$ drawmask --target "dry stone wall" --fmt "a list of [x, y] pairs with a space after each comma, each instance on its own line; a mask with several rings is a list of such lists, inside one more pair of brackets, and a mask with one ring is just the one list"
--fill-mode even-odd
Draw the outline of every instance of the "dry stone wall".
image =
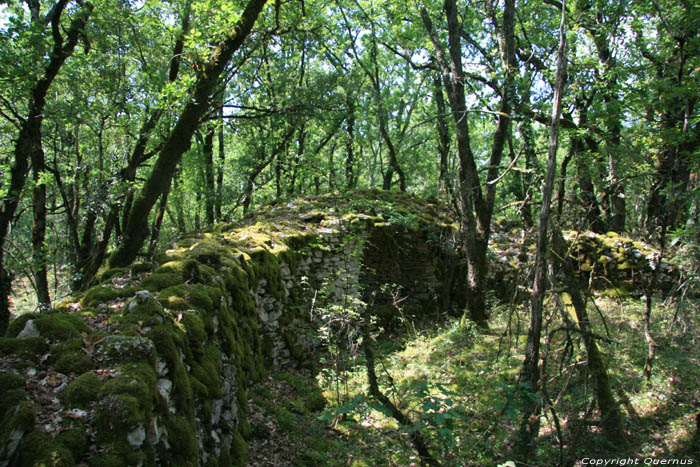
[[[333, 303], [348, 303], [361, 299], [366, 290], [388, 284], [405, 294], [403, 302], [418, 310], [438, 309], [449, 303], [459, 308], [459, 301], [440, 298], [456, 289], [445, 278], [444, 270], [455, 270], [455, 256], [438, 240], [454, 230], [435, 206], [400, 194], [398, 199], [376, 199], [379, 193], [371, 192], [351, 209], [338, 210], [339, 198], [322, 198], [320, 209], [303, 200], [278, 207], [245, 222], [217, 227], [214, 231], [185, 237], [158, 257], [156, 264], [140, 263], [128, 268], [103, 271], [96, 286], [75, 299], [64, 302], [51, 313], [23, 315], [12, 322], [6, 338], [0, 338], [0, 465], [60, 465], [122, 466], [155, 465], [244, 465], [250, 428], [247, 421], [247, 388], [270, 370], [309, 358], [317, 344], [314, 309]], [[410, 212], [419, 206], [424, 214], [419, 220]]]

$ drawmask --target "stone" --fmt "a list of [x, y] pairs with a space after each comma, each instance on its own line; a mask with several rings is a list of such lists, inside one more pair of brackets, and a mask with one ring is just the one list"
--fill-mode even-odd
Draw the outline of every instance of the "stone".
[[36, 337], [40, 337], [40, 332], [36, 325], [34, 324], [33, 320], [28, 320], [25, 325], [21, 332], [17, 336], [17, 338], [22, 339]]
[[136, 429], [132, 431], [127, 434], [127, 440], [133, 449], [137, 449], [142, 445], [146, 438], [146, 431], [144, 425], [139, 425]]

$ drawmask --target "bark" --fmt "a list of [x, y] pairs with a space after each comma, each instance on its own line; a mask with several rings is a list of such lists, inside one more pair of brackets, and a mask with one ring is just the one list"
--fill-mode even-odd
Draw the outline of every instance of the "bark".
[[219, 81], [220, 77], [233, 55], [241, 46], [251, 31], [264, 5], [267, 0], [250, 0], [238, 22], [222, 43], [218, 45], [198, 76], [193, 93], [193, 99], [187, 103], [159, 153], [151, 173], [135, 200], [130, 212], [121, 243], [109, 260], [112, 267], [125, 266], [133, 261], [148, 235], [148, 219], [149, 213], [171, 179], [183, 153], [190, 148], [192, 137], [201, 119], [210, 108], [210, 98]]
[[589, 371], [592, 378], [597, 404], [601, 414], [601, 422], [605, 438], [617, 445], [625, 441], [623, 416], [618, 403], [611, 388], [610, 380], [604, 360], [595, 340], [587, 314], [585, 300], [577, 279], [576, 269], [567, 256], [567, 245], [560, 230], [556, 228], [553, 232], [553, 249], [555, 253], [553, 257], [558, 268], [561, 272], [568, 294], [563, 301], [568, 311], [567, 321], [573, 321], [581, 333], [587, 357]]
[[48, 63], [41, 78], [33, 86], [30, 99], [27, 118], [22, 120], [20, 129], [13, 152], [13, 162], [10, 172], [10, 182], [7, 194], [0, 208], [0, 335], [3, 335], [9, 322], [9, 293], [11, 292], [12, 276], [10, 272], [5, 270], [4, 259], [4, 250], [5, 242], [27, 178], [29, 169], [29, 162], [35, 159], [39, 153], [43, 153], [41, 134], [47, 92], [67, 58], [73, 53], [93, 8], [92, 4], [87, 3], [76, 13], [69, 26], [65, 38], [61, 35], [60, 20], [69, 0], [59, 0], [52, 10], [49, 21], [53, 38], [53, 46]]
[[219, 162], [217, 165], [216, 187], [215, 206], [215, 217], [217, 221], [222, 220], [223, 187], [224, 169], [226, 158], [224, 140], [223, 106], [220, 112], [221, 121], [218, 130], [218, 146]]
[[[546, 274], [547, 234], [556, 167], [556, 155], [558, 147], [558, 138], [561, 109], [561, 100], [566, 72], [565, 2], [562, 2], [562, 7], [557, 67], [554, 88], [554, 98], [550, 129], [548, 159], [539, 218], [537, 246], [535, 264], [535, 277], [531, 296], [530, 321], [523, 365], [520, 376], [520, 381], [529, 387], [531, 393], [540, 393], [539, 355], [542, 327], [543, 302], [547, 284]], [[518, 444], [520, 458], [531, 463], [534, 450], [533, 443], [539, 432], [541, 404], [537, 398], [523, 397], [524, 409]]]
[[[204, 158], [205, 198], [205, 208], [206, 224], [211, 227], [214, 223], [215, 217], [215, 187], [214, 164], [214, 138], [215, 128], [213, 125], [208, 128], [203, 140], [202, 150]], [[167, 199], [167, 189], [162, 195]]]
[[579, 192], [584, 208], [587, 227], [594, 232], [599, 233], [603, 233], [607, 231], [607, 227], [603, 219], [600, 206], [595, 193], [595, 189], [590, 176], [590, 168], [586, 160], [583, 148], [584, 144], [580, 137], [574, 134], [571, 138], [571, 149], [576, 164]]
[[45, 242], [46, 238], [46, 223], [47, 219], [46, 200], [46, 186], [45, 182], [41, 180], [42, 175], [46, 170], [45, 155], [40, 141], [37, 150], [31, 154], [32, 169], [34, 185], [32, 198], [33, 216], [31, 239], [32, 249], [32, 268], [37, 296], [39, 309], [46, 310], [50, 308], [51, 304], [47, 274], [47, 258]]
[[433, 98], [436, 104], [437, 118], [436, 118], [438, 138], [437, 148], [440, 159], [439, 164], [438, 191], [438, 197], [443, 198], [451, 191], [448, 186], [449, 182], [448, 175], [448, 160], [450, 148], [450, 143], [449, 130], [446, 117], [447, 113], [443, 93], [443, 85], [440, 77], [435, 77], [433, 81]]
[[561, 219], [563, 212], [563, 208], [566, 195], [566, 188], [567, 172], [568, 166], [574, 156], [573, 147], [570, 145], [569, 151], [562, 162], [561, 167], [560, 173], [559, 187], [557, 193], [557, 206], [556, 213], [557, 217]]
[[356, 184], [354, 167], [355, 163], [354, 142], [355, 109], [351, 94], [347, 94], [346, 103], [348, 107], [348, 115], [345, 129], [346, 131], [345, 146], [346, 151], [345, 166], [346, 190], [351, 190], [355, 188]]
[[[465, 76], [462, 63], [461, 26], [455, 0], [445, 0], [444, 7], [447, 20], [448, 36], [446, 56], [426, 10], [421, 9], [421, 17], [434, 47], [455, 125], [459, 171], [459, 195], [457, 202], [459, 209], [462, 246], [467, 255], [468, 267], [467, 278], [469, 318], [481, 326], [487, 327], [487, 317], [484, 295], [486, 283], [487, 260], [486, 256], [495, 194], [496, 184], [487, 184], [486, 193], [482, 193], [474, 155], [471, 148], [465, 93]], [[513, 78], [515, 60], [514, 51], [514, 0], [506, 0], [502, 27], [498, 32], [499, 40], [502, 44], [502, 59], [505, 69], [498, 123], [493, 140], [486, 181], [494, 181], [497, 177], [507, 135], [510, 130], [510, 113], [514, 91]]]

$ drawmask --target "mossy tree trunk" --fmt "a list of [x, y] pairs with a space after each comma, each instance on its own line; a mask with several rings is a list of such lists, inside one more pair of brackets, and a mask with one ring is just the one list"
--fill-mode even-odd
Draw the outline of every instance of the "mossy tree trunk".
[[[544, 295], [547, 287], [547, 279], [546, 256], [548, 248], [547, 235], [556, 167], [556, 158], [561, 110], [561, 102], [566, 73], [566, 59], [565, 2], [562, 2], [561, 21], [559, 32], [559, 44], [550, 131], [548, 159], [539, 220], [535, 266], [535, 277], [531, 296], [530, 321], [523, 365], [520, 375], [520, 381], [528, 387], [530, 393], [540, 393], [539, 351], [541, 338]], [[534, 440], [539, 434], [541, 403], [539, 398], [529, 396], [523, 397], [523, 415], [518, 442], [518, 454], [521, 460], [531, 463], [534, 450]]]
[[[10, 181], [7, 193], [0, 208], [0, 335], [4, 335], [9, 319], [9, 294], [11, 293], [12, 277], [11, 273], [5, 269], [4, 256], [4, 247], [29, 171], [29, 163], [43, 161], [42, 128], [47, 92], [65, 62], [72, 55], [94, 7], [88, 2], [84, 3], [74, 15], [64, 37], [61, 30], [61, 17], [68, 4], [68, 0], [59, 0], [48, 15], [47, 22], [51, 29], [53, 45], [48, 62], [42, 76], [34, 84], [31, 91], [27, 117], [16, 123], [19, 129], [12, 156], [13, 160], [10, 172]], [[32, 15], [34, 21], [39, 21], [39, 11]]]
[[159, 153], [151, 173], [135, 200], [129, 214], [121, 243], [109, 260], [111, 266], [126, 266], [134, 260], [149, 234], [148, 217], [158, 198], [171, 179], [182, 156], [190, 147], [192, 137], [199, 124], [201, 119], [210, 108], [210, 98], [220, 81], [220, 77], [234, 54], [241, 46], [251, 31], [267, 0], [250, 0], [237, 23], [222, 42], [217, 46], [199, 74], [193, 90], [193, 98], [187, 103]]

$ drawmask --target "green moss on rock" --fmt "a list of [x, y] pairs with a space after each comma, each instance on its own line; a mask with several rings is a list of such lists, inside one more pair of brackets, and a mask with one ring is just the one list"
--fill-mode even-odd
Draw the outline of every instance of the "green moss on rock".
[[146, 337], [140, 336], [112, 335], [104, 337], [95, 350], [95, 359], [99, 362], [106, 364], [115, 365], [123, 363], [129, 363], [142, 361], [147, 363], [152, 366], [155, 366], [156, 355], [154, 345], [152, 341]]
[[98, 285], [89, 289], [81, 299], [80, 302], [81, 306], [86, 307], [93, 306], [113, 300], [129, 297], [134, 294], [134, 290], [131, 288], [112, 288]]
[[20, 339], [16, 338], [0, 338], [0, 355], [7, 356], [5, 355], [15, 354], [24, 358], [33, 358], [48, 351], [49, 346], [42, 337], [33, 337], [29, 338], [24, 338]]
[[168, 441], [170, 448], [168, 454], [173, 465], [199, 465], [199, 448], [194, 428], [190, 422], [184, 417], [172, 415], [166, 418], [165, 424], [168, 434]]
[[131, 271], [132, 275], [135, 275], [151, 271], [154, 267], [152, 263], [150, 262], [136, 262], [131, 265]]
[[88, 447], [88, 439], [86, 433], [86, 428], [84, 424], [75, 420], [70, 427], [61, 431], [55, 438], [56, 442], [65, 447], [70, 451], [74, 459], [80, 459], [85, 453]]
[[123, 267], [116, 267], [114, 268], [107, 268], [97, 273], [94, 281], [98, 284], [102, 284], [109, 281], [114, 278], [120, 276], [124, 276], [128, 274], [131, 268]]
[[142, 287], [151, 292], [155, 292], [169, 287], [183, 283], [183, 279], [181, 274], [170, 272], [157, 272], [150, 275], [141, 282]]
[[69, 448], [61, 444], [56, 440], [52, 439], [50, 435], [37, 429], [33, 431], [28, 435], [24, 437], [19, 449], [20, 452], [18, 465], [21, 467], [38, 466], [63, 467], [71, 467], [75, 466], [75, 460]]
[[91, 370], [93, 366], [92, 359], [87, 355], [82, 338], [74, 338], [63, 342], [60, 342], [52, 346], [51, 353], [54, 357], [51, 362], [55, 370], [61, 373], [67, 374], [74, 373], [81, 374]]
[[246, 465], [247, 451], [247, 446], [245, 441], [241, 434], [237, 431], [234, 431], [233, 436], [231, 448], [231, 462], [233, 466], [238, 466], [242, 467]]
[[17, 337], [24, 328], [27, 321], [32, 320], [40, 316], [38, 313], [27, 313], [19, 316], [10, 322], [5, 335], [8, 337], [13, 338]]
[[165, 273], [170, 274], [174, 274], [180, 277], [180, 282], [190, 281], [191, 282], [198, 282], [200, 279], [200, 265], [195, 259], [186, 259], [184, 260], [169, 261], [155, 269], [154, 274], [161, 274]]
[[7, 459], [13, 456], [18, 447], [23, 435], [31, 430], [34, 425], [36, 414], [34, 406], [31, 402], [23, 400], [13, 407], [7, 409], [5, 415], [1, 420], [0, 429], [0, 459]]
[[63, 398], [66, 404], [72, 407], [84, 408], [89, 404], [98, 400], [100, 392], [104, 384], [100, 378], [93, 372], [86, 372], [70, 383], [68, 385], [63, 393]]
[[191, 386], [187, 371], [182, 362], [180, 350], [178, 347], [182, 346], [182, 337], [177, 330], [165, 324], [151, 330], [148, 335], [152, 341], [156, 349], [158, 356], [166, 362], [169, 375], [168, 377], [173, 381], [173, 387], [171, 395], [175, 402], [176, 407], [190, 419], [194, 419], [193, 399], [193, 395]]

